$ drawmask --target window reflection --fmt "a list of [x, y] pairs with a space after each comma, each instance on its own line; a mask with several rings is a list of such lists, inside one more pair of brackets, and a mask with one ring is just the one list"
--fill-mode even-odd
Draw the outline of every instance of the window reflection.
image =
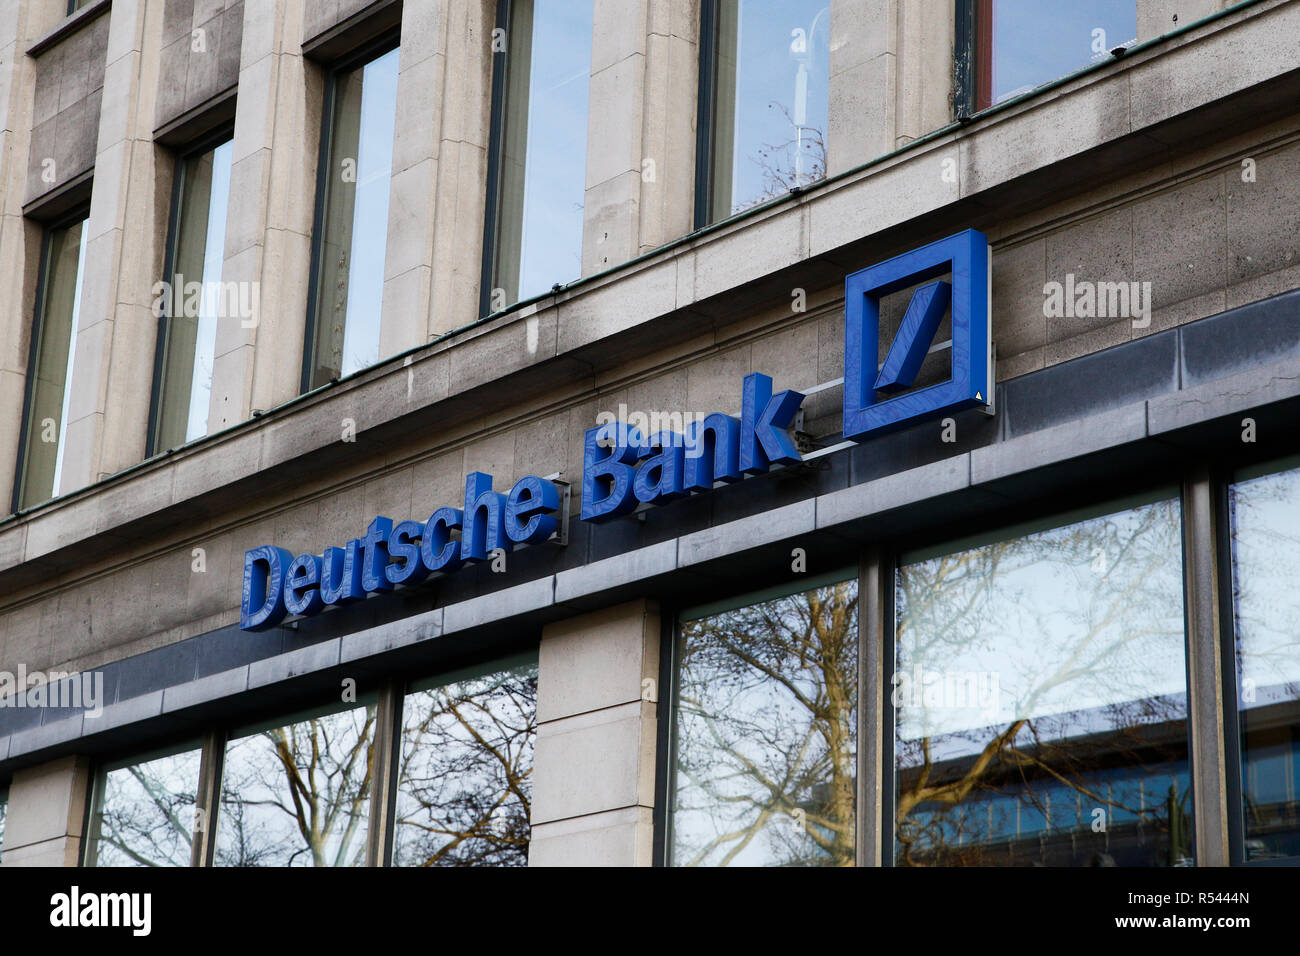
[[373, 703], [340, 712], [314, 714], [291, 722], [253, 731], [231, 739], [225, 754], [215, 860], [218, 866], [360, 866], [366, 863], [366, 841], [373, 770], [376, 711]]
[[165, 329], [165, 356], [160, 383], [155, 450], [174, 448], [207, 434], [218, 319], [244, 319], [233, 311], [252, 302], [246, 292], [242, 303], [237, 292], [231, 294], [221, 285], [230, 181], [232, 142], [228, 140], [214, 148], [188, 158], [182, 163], [170, 284], [172, 289]]
[[504, 63], [506, 85], [501, 145], [492, 288], [505, 297], [488, 307], [489, 312], [534, 296], [580, 276], [585, 189], [588, 111], [594, 0], [510, 0], [509, 46]]
[[829, 6], [822, 0], [716, 0], [713, 120], [709, 159], [708, 220], [717, 221], [826, 176], [829, 90]]
[[64, 460], [85, 261], [84, 231], [88, 220], [84, 219], [64, 227], [50, 230], [46, 237], [39, 311], [33, 334], [37, 337], [34, 367], [29, 372], [25, 445], [19, 482], [18, 507], [25, 508], [59, 495]]
[[673, 800], [671, 862], [675, 865], [753, 865], [786, 866], [853, 865], [855, 857], [855, 784], [857, 691], [857, 582], [843, 581], [682, 623], [679, 641], [675, 721], [675, 791]]
[[1039, 0], [986, 0], [981, 7], [980, 68], [980, 109], [1028, 92], [1037, 87], [1098, 62], [1110, 60], [1113, 49], [1135, 45], [1137, 36], [1137, 0], [1083, 0], [1069, 4], [1043, 3]]
[[380, 357], [380, 326], [395, 121], [399, 49], [394, 49], [357, 68], [336, 74], [332, 81], [333, 115], [322, 171], [323, 205], [317, 252], [317, 277], [314, 339], [307, 387], [313, 388], [376, 363]]
[[0, 861], [4, 860], [3, 859], [5, 821], [7, 812], [8, 794], [6, 790], [0, 789]]
[[896, 671], [892, 678], [896, 753], [895, 858], [899, 865], [1192, 865], [1192, 847], [1179, 505], [1170, 500], [949, 552], [903, 560], [898, 574]]
[[106, 767], [99, 779], [88, 864], [98, 866], [189, 866], [195, 829], [201, 750], [196, 747], [150, 759]]
[[398, 866], [527, 866], [530, 828], [531, 780], [536, 722], [537, 668], [534, 662], [522, 662], [486, 673], [457, 674], [406, 695], [403, 706], [401, 758], [392, 862]]
[[1261, 476], [1244, 476], [1230, 488], [1238, 704], [1242, 752], [1242, 812], [1244, 820], [1244, 857], [1249, 860], [1300, 856], [1300, 625], [1300, 602], [1295, 583], [1300, 574], [1300, 468]]

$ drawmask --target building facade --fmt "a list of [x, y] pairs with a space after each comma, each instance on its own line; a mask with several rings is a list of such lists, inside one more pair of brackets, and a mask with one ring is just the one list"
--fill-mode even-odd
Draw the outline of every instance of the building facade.
[[0, 865], [1245, 865], [1300, 860], [1300, 80], [1300, 1], [1082, 0], [1068, 5], [962, 0], [0, 0], [0, 328]]

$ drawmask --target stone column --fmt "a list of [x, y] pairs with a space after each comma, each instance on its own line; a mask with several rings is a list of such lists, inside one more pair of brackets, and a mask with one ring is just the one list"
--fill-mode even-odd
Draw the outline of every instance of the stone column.
[[85, 814], [90, 787], [89, 760], [83, 757], [66, 757], [56, 761], [16, 772], [10, 786], [4, 837], [2, 866], [77, 866], [80, 858]]
[[239, 80], [239, 98], [232, 149], [231, 181], [222, 282], [256, 283], [259, 307], [249, 323], [232, 316], [218, 322], [209, 425], [209, 434], [246, 420], [254, 409], [268, 409], [300, 394], [324, 76], [324, 69], [305, 61], [301, 51], [303, 0], [245, 0]]
[[656, 605], [640, 600], [554, 623], [543, 630], [539, 661], [538, 726], [534, 767], [530, 866], [649, 866], [652, 862], [660, 621]]
[[142, 0], [120, 0], [111, 9], [90, 213], [85, 232], [85, 260], [63, 468], [58, 493], [70, 492], [139, 462], [144, 456], [158, 322], [152, 308], [152, 285], [161, 273], [169, 196], [157, 187], [157, 168], [162, 154], [152, 141], [161, 44], [163, 11], [161, 5]]

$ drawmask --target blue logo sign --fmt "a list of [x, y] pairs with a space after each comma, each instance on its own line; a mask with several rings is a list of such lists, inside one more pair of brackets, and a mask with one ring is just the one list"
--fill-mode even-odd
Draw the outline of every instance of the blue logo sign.
[[[990, 256], [987, 238], [972, 229], [847, 276], [843, 436], [848, 442], [963, 409], [991, 405]], [[270, 544], [245, 552], [241, 629], [260, 630], [278, 625], [287, 616], [305, 616], [457, 569], [465, 562], [481, 562], [521, 544], [535, 544], [551, 539], [568, 513], [567, 500], [553, 482], [530, 475], [519, 480], [507, 495], [493, 490], [492, 476], [477, 471], [466, 476], [464, 508], [438, 507], [425, 523], [375, 517], [363, 536], [315, 554], [296, 555]], [[719, 412], [689, 422], [681, 431], [661, 430], [648, 435], [623, 422], [608, 422], [584, 432], [581, 519], [600, 522], [731, 482], [804, 461], [790, 433], [805, 395], [792, 389], [774, 393], [772, 378], [755, 372], [743, 377], [740, 418]], [[943, 382], [909, 391], [951, 305], [951, 377]], [[881, 298], [917, 285], [900, 326], [882, 361], [879, 352]], [[939, 278], [950, 271], [951, 283]]]
[[[845, 375], [843, 398], [843, 439], [860, 440], [872, 434], [889, 432], [919, 420], [970, 408], [990, 405], [992, 381], [990, 320], [991, 278], [988, 238], [974, 230], [968, 230], [847, 276], [845, 292]], [[951, 307], [951, 379], [899, 395], [914, 382], [949, 303]], [[932, 281], [915, 290], [900, 327], [882, 362], [879, 354], [880, 300], [887, 295], [940, 276], [951, 271], [952, 282]]]

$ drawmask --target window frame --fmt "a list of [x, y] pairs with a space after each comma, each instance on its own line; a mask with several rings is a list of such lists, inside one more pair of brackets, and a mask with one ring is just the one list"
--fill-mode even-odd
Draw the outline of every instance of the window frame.
[[1287, 454], [1232, 464], [1215, 469], [1214, 507], [1218, 533], [1215, 540], [1215, 558], [1218, 566], [1217, 583], [1220, 641], [1218, 662], [1222, 681], [1224, 765], [1227, 812], [1228, 865], [1232, 867], [1300, 867], [1300, 855], [1260, 860], [1247, 860], [1245, 853], [1246, 832], [1243, 782], [1244, 758], [1239, 690], [1240, 684], [1237, 658], [1236, 603], [1235, 589], [1236, 567], [1233, 551], [1234, 530], [1230, 500], [1232, 486], [1239, 482], [1300, 469], [1300, 454]]
[[[172, 283], [179, 244], [181, 203], [184, 186], [184, 169], [187, 161], [205, 152], [213, 150], [227, 142], [233, 142], [234, 124], [232, 119], [219, 125], [183, 148], [173, 151], [173, 177], [163, 269], [163, 282]], [[158, 324], [147, 427], [145, 460], [176, 449], [159, 447], [159, 430], [161, 426], [162, 388], [171, 328], [171, 315], [165, 314], [157, 317]], [[174, 309], [177, 291], [173, 288], [171, 303]]]
[[[47, 325], [46, 307], [50, 282], [50, 273], [53, 233], [79, 222], [89, 223], [89, 202], [83, 202], [57, 217], [41, 222], [41, 249], [37, 285], [30, 328], [31, 332], [24, 386], [24, 393], [10, 511], [14, 515], [35, 509], [59, 497], [57, 489], [51, 489], [50, 497], [23, 507], [22, 500], [27, 481], [28, 440], [32, 424], [30, 420], [35, 393], [35, 375], [41, 344]], [[69, 352], [75, 351], [76, 344], [74, 336], [69, 343]], [[80, 243], [85, 244], [84, 230]], [[80, 316], [73, 316], [75, 325]]]
[[[300, 395], [334, 383], [347, 376], [339, 374], [323, 385], [313, 387], [311, 383], [318, 343], [320, 297], [319, 292], [324, 241], [325, 204], [328, 192], [328, 181], [335, 142], [334, 115], [339, 77], [373, 61], [400, 47], [400, 26], [384, 31], [329, 63], [326, 70], [317, 158], [317, 169], [312, 226], [311, 251], [306, 316], [301, 364]], [[393, 171], [389, 169], [390, 185]]]

